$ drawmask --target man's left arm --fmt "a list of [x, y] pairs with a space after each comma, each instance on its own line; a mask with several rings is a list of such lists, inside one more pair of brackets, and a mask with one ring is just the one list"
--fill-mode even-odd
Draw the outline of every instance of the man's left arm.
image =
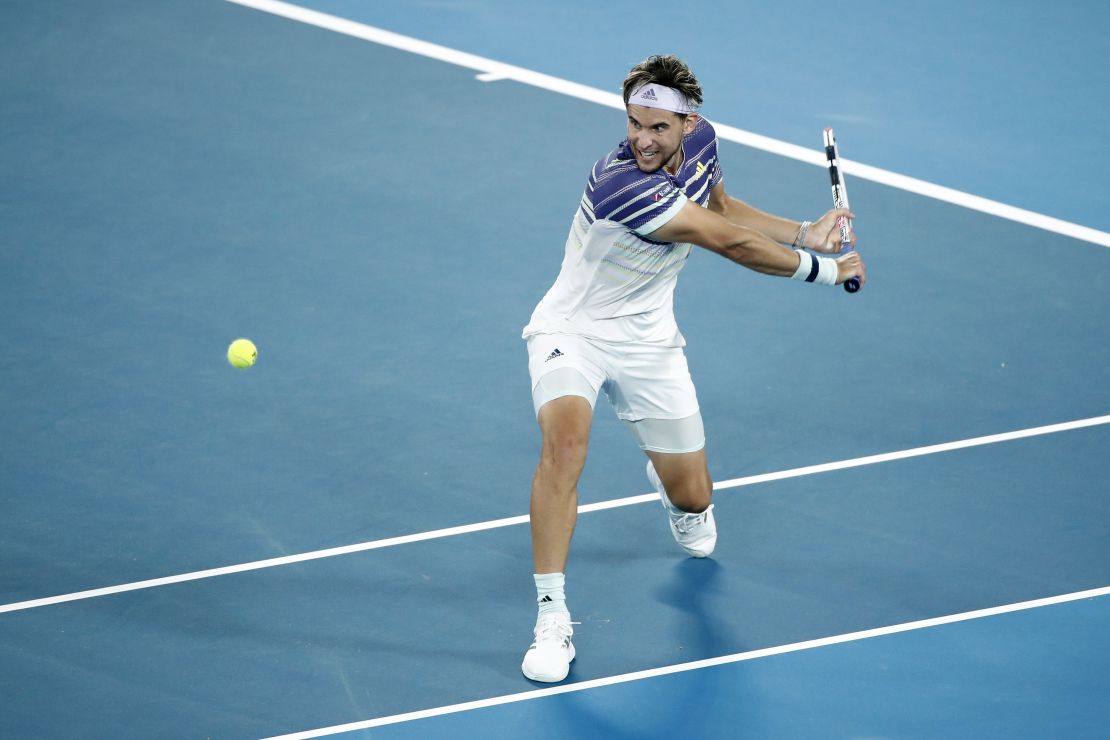
[[[801, 235], [801, 223], [764, 212], [726, 193], [723, 182], [719, 182], [710, 190], [709, 208], [735, 224], [757, 231], [782, 244], [804, 247], [820, 252], [835, 253], [840, 251], [841, 240], [837, 221], [841, 214], [853, 218], [853, 214], [845, 209], [830, 210], [805, 230], [804, 243], [795, 243]], [[855, 243], [854, 232], [851, 243]]]

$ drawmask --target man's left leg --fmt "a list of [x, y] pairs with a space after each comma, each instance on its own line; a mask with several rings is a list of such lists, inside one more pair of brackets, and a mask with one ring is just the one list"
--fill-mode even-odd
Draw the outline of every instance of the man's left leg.
[[682, 347], [628, 350], [623, 348], [610, 350], [616, 379], [606, 390], [616, 411], [648, 457], [647, 473], [667, 511], [673, 536], [687, 553], [695, 557], [705, 557], [712, 553], [716, 542], [716, 527], [712, 511], [712, 484], [706, 461], [704, 428], [695, 390]]
[[717, 535], [712, 503], [712, 481], [708, 470], [705, 449], [693, 452], [679, 453], [665, 453], [644, 449], [649, 459], [647, 466], [647, 476], [656, 489], [667, 512], [672, 533], [679, 544], [692, 557], [706, 557], [714, 551]]

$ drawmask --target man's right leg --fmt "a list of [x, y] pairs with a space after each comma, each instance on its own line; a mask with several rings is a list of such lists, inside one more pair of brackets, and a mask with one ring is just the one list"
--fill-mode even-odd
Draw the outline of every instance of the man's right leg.
[[585, 463], [592, 416], [592, 409], [588, 401], [581, 396], [569, 395], [548, 402], [539, 410], [538, 421], [541, 431], [541, 456], [532, 483], [530, 515], [535, 573], [560, 573], [564, 572], [577, 514], [577, 483]]
[[585, 463], [593, 409], [585, 397], [568, 395], [548, 401], [539, 409], [538, 420], [541, 431], [541, 455], [532, 483], [530, 514], [535, 581], [537, 586], [538, 612], [534, 641], [522, 662], [522, 671], [529, 679], [546, 682], [562, 681], [566, 676], [574, 653], [570, 615], [565, 603], [564, 574], [569, 548], [577, 517], [577, 483]]

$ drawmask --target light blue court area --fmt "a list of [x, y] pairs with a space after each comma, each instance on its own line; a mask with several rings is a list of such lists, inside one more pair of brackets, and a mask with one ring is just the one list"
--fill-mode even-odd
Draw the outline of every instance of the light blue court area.
[[509, 738], [751, 738], [1014, 738], [1103, 738], [1110, 713], [1105, 697], [1110, 693], [1110, 636], [1104, 628], [1110, 616], [1110, 596], [1084, 600], [682, 672], [396, 724], [339, 735], [394, 740], [438, 737]]
[[367, 3], [356, 0], [305, 0], [301, 5], [616, 93], [626, 69], [650, 53], [676, 53], [691, 63], [706, 93], [705, 113], [711, 119], [805, 147], [819, 148], [822, 127], [837, 127], [843, 157], [1103, 230], [1110, 230], [1110, 186], [1103, 175], [1110, 166], [1105, 119], [1110, 108], [1110, 87], [1104, 83], [1110, 52], [1103, 33], [1110, 24], [1110, 5], [1088, 0], [1068, 0], [1051, 4], [1026, 0], [969, 3], [951, 0], [905, 3], [859, 0], [834, 3], [799, 0], [772, 3], [695, 0], [678, 4], [657, 1], [577, 2]]

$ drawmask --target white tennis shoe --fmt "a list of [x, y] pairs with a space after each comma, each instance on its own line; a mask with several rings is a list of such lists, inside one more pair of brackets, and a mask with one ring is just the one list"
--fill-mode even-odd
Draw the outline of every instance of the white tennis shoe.
[[524, 675], [533, 681], [546, 682], [559, 682], [566, 678], [569, 672], [570, 662], [574, 660], [575, 650], [571, 640], [573, 633], [572, 623], [568, 614], [557, 613], [541, 616], [538, 620], [534, 631], [535, 639], [524, 657], [521, 668]]
[[701, 558], [707, 557], [714, 551], [717, 538], [717, 533], [712, 503], [705, 511], [698, 513], [686, 512], [674, 506], [666, 494], [665, 489], [651, 461], [648, 460], [646, 468], [647, 477], [659, 494], [661, 502], [668, 515], [670, 528], [677, 543], [692, 557]]

